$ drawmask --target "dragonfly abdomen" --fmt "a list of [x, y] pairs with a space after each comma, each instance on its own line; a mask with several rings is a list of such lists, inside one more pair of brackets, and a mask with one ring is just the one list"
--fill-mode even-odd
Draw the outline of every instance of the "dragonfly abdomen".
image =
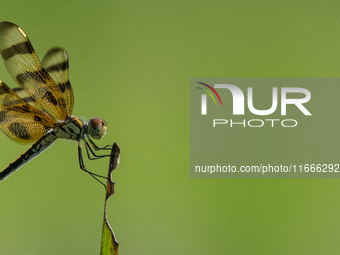
[[5, 179], [11, 174], [38, 155], [40, 154], [49, 147], [50, 147], [57, 138], [56, 133], [52, 130], [46, 134], [41, 138], [34, 144], [24, 153], [18, 158], [13, 162], [8, 165], [8, 167], [7, 167], [0, 172], [0, 181], [4, 180]]

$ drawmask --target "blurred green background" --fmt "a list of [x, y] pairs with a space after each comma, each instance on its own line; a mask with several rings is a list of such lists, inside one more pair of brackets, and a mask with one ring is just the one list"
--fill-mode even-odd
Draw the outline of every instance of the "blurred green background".
[[[189, 124], [189, 98], [190, 78], [213, 77], [339, 77], [340, 48], [339, 43], [339, 1], [93, 1], [14, 1], [4, 0], [0, 2], [1, 19], [18, 24], [28, 35], [40, 59], [51, 46], [62, 46], [68, 51], [70, 59], [70, 77], [75, 95], [74, 115], [88, 119], [95, 116], [105, 119], [109, 126], [107, 135], [100, 141], [100, 145], [118, 143], [122, 150], [121, 163], [113, 174], [116, 185], [116, 193], [108, 202], [108, 217], [120, 244], [120, 254], [339, 254], [340, 248], [338, 239], [340, 199], [338, 193], [340, 188], [339, 179], [189, 179]], [[76, 143], [60, 140], [45, 152], [0, 184], [0, 254], [99, 254], [105, 189], [78, 168]], [[10, 141], [5, 135], [0, 134], [1, 168], [6, 166], [28, 148]], [[85, 163], [90, 170], [105, 174], [108, 166], [108, 159]], [[0, 78], [11, 87], [15, 85], [2, 64], [0, 70]]]

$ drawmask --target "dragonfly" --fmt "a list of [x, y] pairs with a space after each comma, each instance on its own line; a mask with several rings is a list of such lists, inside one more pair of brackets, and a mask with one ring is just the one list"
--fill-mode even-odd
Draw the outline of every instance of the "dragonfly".
[[51, 48], [40, 62], [25, 32], [18, 26], [10, 22], [0, 22], [0, 52], [6, 68], [10, 75], [19, 86], [12, 89], [0, 80], [0, 129], [12, 140], [20, 144], [32, 144], [30, 148], [0, 172], [0, 181], [5, 179], [14, 172], [51, 146], [58, 138], [74, 140], [78, 143], [78, 156], [80, 168], [105, 186], [98, 178], [107, 178], [87, 170], [84, 163], [82, 153], [82, 142], [84, 143], [88, 158], [92, 160], [110, 156], [111, 155], [96, 155], [99, 150], [111, 150], [112, 146], [98, 147], [91, 138], [99, 140], [107, 133], [107, 125], [105, 121], [96, 117], [86, 122], [72, 115], [74, 104], [73, 90], [69, 81], [69, 61], [67, 52], [62, 48]]

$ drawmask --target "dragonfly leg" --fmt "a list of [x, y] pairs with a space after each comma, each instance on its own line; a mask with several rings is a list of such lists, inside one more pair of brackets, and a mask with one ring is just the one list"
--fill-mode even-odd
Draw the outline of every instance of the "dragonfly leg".
[[91, 172], [86, 169], [83, 159], [82, 152], [82, 148], [81, 143], [79, 140], [78, 147], [78, 153], [79, 163], [81, 170], [82, 170], [87, 173], [89, 174], [96, 180], [100, 183], [106, 188], [106, 185], [97, 178], [97, 177], [106, 179], [107, 181], [108, 179], [108, 178]]
[[87, 135], [87, 137], [90, 143], [96, 151], [103, 150], [111, 150], [112, 148], [112, 146], [111, 145], [107, 145], [101, 148], [96, 145], [91, 138]]
[[[87, 155], [90, 160], [94, 160], [106, 157], [110, 157], [112, 155], [98, 155], [94, 152], [89, 143], [85, 140], [84, 139], [85, 145], [85, 147]], [[92, 153], [92, 157], [91, 155]]]

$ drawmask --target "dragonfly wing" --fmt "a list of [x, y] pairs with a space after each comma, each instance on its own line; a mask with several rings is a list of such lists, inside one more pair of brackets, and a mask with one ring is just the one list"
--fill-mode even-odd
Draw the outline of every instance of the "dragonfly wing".
[[27, 36], [21, 28], [10, 22], [0, 22], [0, 52], [5, 64], [6, 68], [9, 73], [19, 86], [23, 87], [27, 94], [35, 100], [39, 102], [44, 109], [45, 109], [57, 119], [61, 120], [65, 120], [68, 115], [68, 112], [65, 99], [63, 94], [59, 89], [57, 85], [52, 78], [42, 66]]
[[56, 122], [47, 112], [43, 110], [39, 110], [27, 103], [22, 99], [12, 90], [5, 84], [0, 80], [0, 128], [9, 138], [18, 143], [22, 144], [26, 144], [34, 142], [41, 138], [47, 131], [54, 127]]
[[53, 48], [48, 51], [42, 61], [42, 65], [44, 69], [48, 72], [55, 82], [63, 94], [66, 101], [67, 106], [69, 114], [71, 115], [73, 111], [74, 103], [74, 98], [73, 91], [71, 85], [69, 81], [69, 64], [68, 55], [65, 49], [59, 48]]
[[23, 88], [19, 87], [14, 87], [16, 88], [12, 88], [12, 91], [27, 103], [40, 110], [43, 110], [42, 106], [33, 98], [29, 96]]

